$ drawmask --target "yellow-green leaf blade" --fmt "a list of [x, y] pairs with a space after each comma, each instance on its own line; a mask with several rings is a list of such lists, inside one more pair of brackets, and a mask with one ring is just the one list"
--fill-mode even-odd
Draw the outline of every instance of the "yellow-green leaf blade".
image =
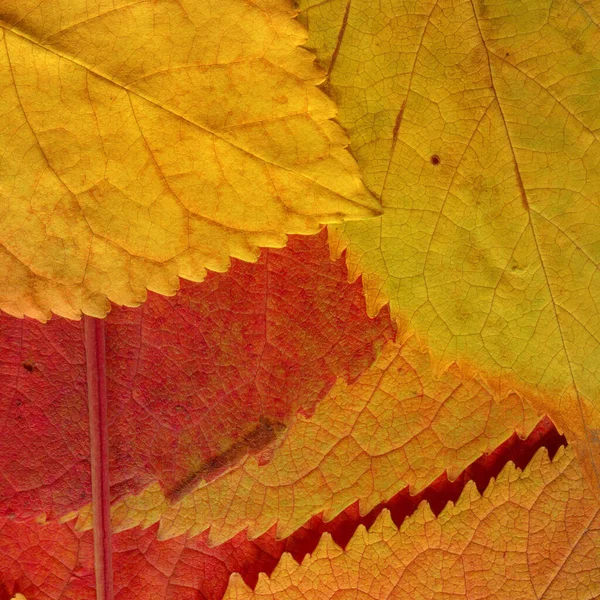
[[599, 127], [600, 123], [600, 38], [596, 4], [564, 0], [494, 2], [442, 0], [428, 3], [397, 0], [375, 4], [364, 0], [323, 3], [306, 0], [300, 3], [310, 34], [309, 43], [329, 71], [328, 90], [340, 106], [340, 121], [350, 134], [352, 150], [363, 170], [366, 184], [381, 200], [385, 212], [379, 220], [331, 227], [335, 253], [346, 249], [350, 272], [362, 275], [372, 315], [388, 300], [394, 316], [428, 342], [437, 363], [467, 360], [496, 385], [507, 388], [525, 386], [559, 425], [582, 443], [580, 449], [598, 485], [600, 410], [600, 229]]

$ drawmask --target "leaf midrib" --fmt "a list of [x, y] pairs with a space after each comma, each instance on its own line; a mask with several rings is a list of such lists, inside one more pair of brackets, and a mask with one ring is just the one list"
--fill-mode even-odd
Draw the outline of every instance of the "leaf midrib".
[[[572, 361], [567, 350], [566, 342], [558, 312], [558, 308], [564, 308], [557, 304], [533, 222], [532, 213], [516, 156], [509, 129], [495, 85], [490, 56], [494, 55], [489, 50], [479, 22], [477, 11], [474, 2], [470, 0], [474, 17], [487, 60], [491, 88], [501, 115], [511, 153], [514, 168], [523, 205], [526, 211], [529, 225], [552, 306], [565, 358], [568, 365], [570, 378], [574, 387], [584, 433], [586, 444], [591, 451], [593, 446], [584, 413], [582, 400], [572, 365]], [[591, 463], [597, 484], [600, 488], [600, 475], [595, 461], [591, 452], [592, 459]]]

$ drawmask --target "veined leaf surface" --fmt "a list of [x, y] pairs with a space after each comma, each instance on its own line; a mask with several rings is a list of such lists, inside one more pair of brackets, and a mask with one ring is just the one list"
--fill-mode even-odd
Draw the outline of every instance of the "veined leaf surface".
[[288, 0], [228, 1], [163, 0], [119, 1], [1, 0], [0, 5], [0, 203], [0, 271], [5, 275], [0, 295], [0, 309], [20, 317], [24, 314], [46, 321], [51, 312], [74, 319], [84, 313], [102, 318], [109, 309], [109, 301], [135, 307], [146, 299], [146, 288], [170, 296], [179, 288], [178, 276], [200, 282], [208, 270], [226, 271], [231, 256], [255, 262], [259, 246], [282, 247], [288, 233], [316, 233], [322, 223], [379, 214], [379, 203], [365, 190], [341, 129], [329, 119], [335, 115], [334, 103], [315, 86], [324, 78], [311, 53], [298, 47], [307, 37]]
[[[139, 495], [126, 497], [113, 507], [113, 526], [118, 530], [141, 524], [146, 527], [160, 520], [159, 535], [164, 538], [187, 533], [194, 535], [209, 529], [211, 543], [221, 543], [246, 528], [249, 538], [255, 538], [276, 524], [279, 538], [287, 537], [313, 516], [322, 513], [325, 520], [330, 520], [358, 499], [362, 515], [409, 485], [413, 494], [420, 491], [446, 471], [452, 480], [470, 463], [486, 452], [490, 452], [515, 432], [526, 437], [539, 419], [529, 404], [514, 394], [500, 402], [475, 379], [454, 367], [438, 379], [431, 371], [429, 359], [413, 337], [402, 347], [390, 342], [370, 369], [351, 385], [340, 380], [310, 418], [299, 416], [289, 429], [282, 445], [275, 449], [270, 463], [262, 465], [252, 457], [216, 480], [201, 486], [177, 504], [169, 503], [158, 485], [150, 486]], [[80, 515], [79, 527], [91, 527], [91, 515], [86, 511]]]
[[[306, 35], [293, 20], [290, 0], [0, 0], [0, 267], [7, 273], [0, 291], [0, 309], [46, 320], [51, 312], [73, 317], [105, 314], [109, 302], [139, 305], [149, 289], [171, 295], [179, 286], [178, 277], [200, 280], [207, 270], [226, 271], [231, 255], [259, 265], [235, 263], [227, 274], [182, 286], [179, 296], [151, 299], [141, 309], [119, 308], [109, 317], [109, 454], [93, 461], [112, 493], [95, 494], [95, 555], [90, 535], [70, 524], [21, 519], [44, 512], [52, 519], [89, 501], [88, 442], [80, 324], [5, 321], [3, 366], [9, 400], [0, 404], [0, 596], [26, 593], [29, 599], [221, 598], [225, 577], [233, 569], [270, 572], [290, 540], [305, 533], [314, 540], [339, 517], [373, 524], [374, 514], [408, 485], [434, 499], [446, 471], [451, 478], [506, 439], [526, 434], [543, 412], [550, 412], [586, 460], [578, 466], [571, 447], [553, 464], [541, 458], [522, 475], [508, 467], [483, 500], [471, 488], [436, 521], [423, 509], [398, 535], [384, 515], [371, 532], [359, 531], [345, 554], [326, 541], [299, 569], [288, 557], [256, 594], [335, 598], [504, 594], [511, 598], [598, 594], [597, 498], [589, 482], [593, 480], [598, 427], [598, 11], [593, 2], [304, 0], [304, 17], [327, 73], [327, 89], [341, 105], [340, 117], [373, 194], [384, 204], [382, 218], [330, 229], [334, 256], [346, 249], [351, 279], [362, 273], [371, 315], [389, 304], [401, 331], [395, 343], [387, 312], [372, 321], [365, 317], [358, 282], [348, 286], [348, 273], [326, 256], [324, 237], [261, 253], [258, 248], [284, 245], [286, 233], [315, 233], [323, 225], [378, 214], [379, 204], [361, 183], [331, 102], [315, 87], [325, 76], [299, 47]], [[279, 449], [269, 447], [299, 410], [302, 411]], [[121, 499], [112, 514], [119, 530], [110, 545], [109, 500]], [[410, 566], [395, 564], [389, 541]], [[231, 594], [252, 592], [235, 582]]]
[[523, 473], [509, 463], [481, 497], [473, 483], [469, 483], [456, 505], [449, 505], [436, 519], [426, 503], [398, 529], [391, 519], [388, 511], [383, 511], [368, 532], [361, 525], [344, 551], [325, 533], [315, 552], [299, 566], [289, 554], [284, 554], [271, 577], [260, 576], [255, 591], [248, 588], [239, 576], [233, 576], [225, 600], [275, 599], [280, 600], [348, 600], [376, 598], [383, 600], [414, 598], [420, 600], [480, 599], [485, 598], [532, 600], [595, 599], [600, 593], [600, 514], [594, 494], [587, 486], [572, 449], [560, 449], [552, 463], [542, 448]]
[[[539, 449], [544, 446], [552, 456], [564, 441], [547, 421], [538, 426], [526, 440], [520, 440], [513, 436], [513, 443], [496, 448], [493, 453], [472, 463], [454, 483], [440, 479], [417, 496], [408, 498], [404, 491], [362, 517], [354, 504], [331, 521], [325, 522], [321, 516], [316, 516], [287, 538], [278, 539], [274, 527], [254, 540], [249, 540], [244, 532], [217, 546], [209, 544], [206, 533], [194, 537], [182, 536], [157, 541], [157, 524], [145, 529], [135, 528], [113, 535], [114, 585], [117, 600], [199, 600], [222, 600], [232, 573], [239, 572], [247, 585], [254, 588], [261, 574], [271, 575], [285, 552], [290, 553], [298, 563], [315, 551], [324, 533], [330, 534], [337, 544], [345, 548], [359, 528], [372, 526], [383, 510], [389, 509], [395, 523], [401, 523], [417, 510], [422, 501], [428, 501], [436, 515], [444, 508], [441, 503], [458, 499], [467, 482], [476, 477], [478, 489], [483, 490], [490, 482], [486, 474], [483, 479], [475, 475], [478, 469], [499, 474], [507, 460], [516, 460], [523, 469]], [[91, 532], [76, 531], [71, 523], [43, 523], [33, 520], [22, 522], [0, 518], [0, 541], [4, 550], [0, 555], [1, 592], [24, 594], [28, 600], [53, 600], [58, 597], [69, 600], [94, 600], [94, 580]]]
[[350, 273], [363, 276], [370, 315], [389, 301], [393, 317], [427, 341], [437, 364], [466, 360], [499, 388], [526, 387], [535, 389], [538, 410], [547, 411], [578, 445], [589, 473], [600, 490], [600, 299], [600, 139], [600, 40], [598, 3], [573, 0], [492, 0], [386, 1], [354, 0], [301, 0], [302, 16], [309, 29], [308, 47], [315, 49], [328, 74], [327, 90], [339, 105], [339, 121], [349, 132], [352, 148], [370, 190], [380, 198], [384, 212], [378, 220], [332, 227], [334, 253], [346, 250]]
[[[152, 294], [142, 308], [116, 308], [106, 317], [109, 462], [113, 499], [137, 491], [156, 480], [170, 499], [181, 498], [203, 480], [213, 478], [240, 460], [247, 452], [258, 453], [277, 442], [297, 411], [309, 414], [340, 377], [353, 382], [373, 361], [383, 345], [394, 333], [388, 313], [374, 320], [367, 318], [361, 285], [348, 283], [344, 261], [330, 261], [325, 232], [315, 237], [292, 237], [287, 248], [264, 250], [257, 264], [234, 261], [229, 272], [209, 275], [203, 283], [184, 282], [178, 295], [171, 298]], [[54, 317], [46, 324], [4, 316], [0, 318], [0, 426], [0, 513], [21, 519], [44, 512], [49, 520], [77, 509], [90, 501], [90, 449], [82, 323]]]

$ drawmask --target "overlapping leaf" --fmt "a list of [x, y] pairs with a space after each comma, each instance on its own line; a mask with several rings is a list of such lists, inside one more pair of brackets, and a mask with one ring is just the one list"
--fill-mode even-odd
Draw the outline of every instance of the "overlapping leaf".
[[[250, 542], [241, 536], [217, 548], [210, 548], [202, 536], [191, 539], [181, 537], [162, 542], [156, 540], [156, 526], [145, 530], [135, 529], [113, 536], [114, 589], [117, 599], [154, 600], [158, 598], [166, 600], [220, 600], [225, 592], [230, 573], [244, 569], [272, 570], [282, 552], [283, 543], [270, 536], [257, 543]], [[8, 599], [16, 592], [21, 593], [29, 600], [96, 600], [92, 536], [91, 532], [83, 533], [75, 531], [71, 524], [40, 524], [33, 521], [19, 523], [0, 520], [0, 539], [3, 551], [0, 557], [0, 597]]]
[[146, 288], [171, 296], [179, 287], [178, 276], [200, 282], [208, 270], [225, 271], [231, 256], [255, 262], [259, 246], [283, 247], [286, 233], [316, 233], [320, 224], [379, 214], [379, 205], [362, 185], [355, 162], [343, 148], [348, 143], [340, 127], [329, 120], [335, 113], [333, 102], [314, 86], [324, 78], [310, 53], [297, 47], [305, 40], [305, 30], [294, 20], [290, 0], [264, 0], [249, 3], [243, 0], [119, 0], [115, 3], [53, 0], [4, 0], [0, 1], [0, 201], [0, 271], [5, 275], [0, 293], [0, 309], [18, 316], [25, 314], [45, 321], [52, 312], [75, 319], [82, 313], [103, 317], [109, 309], [109, 301], [136, 307], [146, 299]]
[[594, 493], [588, 488], [571, 447], [560, 450], [552, 463], [542, 448], [523, 473], [509, 463], [481, 498], [472, 482], [468, 485], [456, 505], [449, 505], [436, 519], [426, 503], [398, 529], [391, 519], [388, 511], [384, 511], [368, 531], [360, 527], [344, 551], [336, 545], [328, 534], [324, 535], [315, 552], [299, 566], [289, 554], [284, 554], [271, 578], [260, 576], [255, 591], [247, 587], [239, 576], [234, 576], [224, 599], [241, 600], [253, 598], [287, 600], [366, 599], [374, 597], [383, 600], [411, 598], [437, 600], [494, 598], [527, 600], [576, 598], [580, 600], [592, 600], [600, 595], [600, 513]]
[[[492, 475], [499, 473], [508, 460], [516, 460], [523, 468], [543, 445], [552, 455], [564, 441], [546, 421], [537, 426], [526, 440], [521, 441], [515, 436], [488, 455], [477, 459], [453, 483], [441, 477], [416, 496], [409, 496], [406, 489], [362, 517], [355, 503], [331, 521], [326, 522], [317, 515], [286, 539], [277, 539], [275, 527], [253, 540], [249, 540], [244, 531], [219, 546], [209, 545], [206, 533], [193, 537], [181, 536], [162, 541], [156, 540], [157, 524], [145, 530], [137, 528], [116, 534], [113, 538], [114, 587], [117, 600], [154, 600], [158, 597], [170, 600], [221, 600], [232, 572], [239, 572], [248, 586], [255, 587], [261, 573], [271, 575], [284, 552], [289, 552], [299, 562], [315, 550], [323, 534], [327, 532], [344, 548], [360, 525], [371, 527], [382, 510], [389, 507], [395, 523], [399, 523], [415, 511], [422, 501], [428, 501], [435, 514], [439, 514], [446, 502], [458, 499], [466, 483], [475, 479], [479, 490], [485, 489]], [[36, 520], [21, 522], [0, 519], [0, 542], [5, 552], [0, 558], [0, 598], [11, 597], [15, 592], [26, 594], [28, 600], [65, 598], [83, 600], [94, 597], [93, 556], [91, 549], [91, 532], [83, 533], [74, 529], [72, 523], [42, 523]]]
[[352, 148], [369, 187], [381, 200], [385, 212], [379, 220], [333, 227], [335, 252], [345, 249], [351, 274], [362, 274], [371, 315], [389, 301], [393, 315], [427, 341], [438, 364], [465, 359], [499, 387], [533, 387], [538, 410], [550, 413], [556, 422], [581, 441], [589, 472], [600, 487], [600, 438], [592, 432], [600, 427], [600, 229], [600, 143], [598, 137], [600, 122], [600, 36], [597, 4], [578, 0], [437, 1], [301, 0], [302, 17], [310, 29], [309, 45], [328, 69], [328, 90], [339, 105], [339, 121], [349, 132]]
[[[421, 350], [413, 336], [402, 346], [389, 342], [373, 366], [351, 385], [340, 380], [310, 418], [299, 417], [289, 430], [281, 446], [274, 450], [272, 460], [264, 466], [253, 457], [208, 484], [201, 486], [177, 504], [168, 503], [159, 485], [150, 486], [139, 495], [125, 498], [113, 507], [113, 524], [117, 530], [139, 525], [147, 526], [160, 520], [162, 538], [187, 533], [195, 535], [209, 528], [211, 544], [223, 542], [247, 527], [249, 537], [253, 539], [277, 523], [278, 537], [285, 538], [318, 512], [328, 521], [359, 498], [362, 514], [410, 484], [413, 494], [424, 488], [446, 470], [452, 479], [483, 453], [491, 451], [516, 431], [524, 437], [536, 424], [538, 417], [528, 404], [513, 394], [501, 403], [476, 380], [454, 367], [438, 379], [431, 370], [427, 353]], [[79, 527], [91, 527], [90, 514], [85, 512], [80, 515]]]
[[[308, 414], [340, 377], [352, 381], [372, 363], [384, 342], [394, 335], [388, 313], [375, 320], [367, 318], [360, 284], [347, 284], [347, 271], [342, 260], [330, 261], [325, 231], [320, 236], [291, 238], [288, 248], [264, 251], [256, 265], [235, 260], [229, 273], [211, 275], [201, 284], [185, 282], [179, 294], [171, 299], [153, 294], [140, 309], [115, 308], [107, 318], [107, 373], [108, 377], [110, 468], [113, 499], [138, 490], [156, 480], [171, 498], [184, 495], [203, 479], [210, 479], [251, 452], [256, 453], [273, 444], [298, 410]], [[81, 507], [90, 500], [89, 445], [82, 324], [57, 318], [45, 324], [5, 316], [0, 319], [1, 364], [0, 369], [0, 513], [24, 518], [44, 511], [50, 519]]]
[[[117, 309], [109, 318], [109, 392], [111, 411], [111, 470], [115, 525], [115, 588], [122, 597], [220, 598], [226, 573], [254, 562], [254, 572], [272, 569], [289, 535], [310, 519], [330, 519], [352, 505], [363, 514], [406, 486], [418, 492], [447, 470], [450, 478], [515, 432], [526, 435], [544, 410], [583, 444], [584, 466], [593, 477], [598, 448], [600, 361], [598, 195], [598, 103], [598, 18], [589, 2], [541, 0], [494, 5], [488, 1], [302, 0], [302, 7], [340, 112], [369, 187], [387, 209], [380, 219], [330, 228], [334, 255], [346, 249], [351, 279], [362, 273], [371, 315], [388, 303], [401, 328], [418, 333], [388, 343], [374, 365], [363, 374], [392, 332], [385, 312], [373, 323], [362, 314], [362, 298], [339, 263], [329, 265], [323, 238], [293, 242], [289, 251], [264, 251], [257, 266], [235, 264], [227, 276], [209, 276], [200, 287], [186, 283], [175, 299], [152, 297], [142, 309]], [[110, 7], [81, 0], [0, 0], [0, 115], [0, 200], [0, 269], [9, 274], [0, 293], [0, 307], [14, 315], [105, 315], [109, 299], [133, 306], [145, 300], [146, 288], [172, 295], [183, 277], [194, 280], [229, 267], [230, 256], [256, 262], [259, 246], [282, 246], [287, 232], [316, 233], [319, 225], [375, 215], [379, 205], [363, 187], [329, 100], [314, 86], [324, 77], [300, 45], [305, 38], [287, 1], [121, 0]], [[327, 538], [300, 568], [286, 556], [271, 580], [262, 577], [255, 595], [298, 598], [486, 597], [594, 597], [600, 593], [598, 505], [569, 448], [553, 465], [540, 454], [523, 475], [508, 466], [482, 500], [473, 486], [436, 521], [425, 507], [398, 532], [385, 513], [368, 534], [360, 529], [344, 553]], [[9, 551], [0, 561], [7, 584], [0, 594], [87, 599], [94, 596], [91, 535], [65, 523], [18, 522], [33, 514], [61, 515], [89, 500], [88, 446], [80, 326], [54, 320], [45, 326], [5, 319], [3, 369], [10, 400], [2, 404], [0, 509], [11, 518], [0, 523]], [[299, 409], [300, 413], [280, 447], [237, 461], [271, 446]], [[252, 597], [252, 591], [235, 579], [229, 598]], [[78, 526], [91, 524], [84, 510]]]

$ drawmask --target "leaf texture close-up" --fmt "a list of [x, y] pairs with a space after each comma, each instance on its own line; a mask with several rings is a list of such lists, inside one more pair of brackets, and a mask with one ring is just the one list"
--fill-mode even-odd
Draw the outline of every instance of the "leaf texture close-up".
[[523, 473], [508, 465], [482, 498], [473, 484], [469, 485], [455, 506], [451, 506], [436, 518], [425, 504], [398, 530], [387, 511], [383, 512], [368, 532], [361, 526], [343, 552], [326, 534], [311, 557], [299, 566], [290, 555], [284, 555], [270, 579], [261, 576], [253, 594], [237, 575], [225, 596], [226, 600], [275, 599], [377, 598], [384, 600], [395, 598], [441, 599], [460, 598], [518, 598], [524, 600], [575, 598], [590, 600], [600, 595], [600, 515], [594, 495], [586, 486], [573, 461], [572, 453], [564, 453], [551, 464], [542, 449]]
[[600, 101], [600, 6], [596, 1], [536, 0], [497, 2], [487, 0], [391, 1], [349, 0], [302, 0], [303, 20], [309, 25], [309, 43], [328, 70], [328, 90], [339, 106], [339, 121], [349, 132], [352, 148], [371, 191], [382, 200], [383, 217], [332, 229], [336, 254], [346, 248], [350, 274], [362, 274], [370, 315], [389, 302], [393, 317], [424, 339], [442, 367], [454, 361], [474, 363], [495, 387], [520, 388], [537, 396], [537, 409], [548, 413], [573, 435], [591, 476], [600, 487], [600, 440], [594, 430], [600, 429], [600, 201]]
[[600, 595], [600, 1], [589, 0], [0, 0], [0, 600], [458, 600], [594, 600]]
[[259, 246], [283, 246], [286, 233], [315, 233], [322, 223], [379, 213], [378, 203], [363, 187], [340, 127], [328, 119], [335, 114], [332, 102], [315, 86], [323, 78], [310, 53], [299, 48], [306, 34], [292, 16], [288, 2], [161, 0], [102, 2], [46, 0], [0, 2], [1, 140], [2, 146], [0, 248], [0, 268], [5, 275], [0, 307], [12, 314], [47, 318], [51, 311], [74, 319], [82, 313], [104, 316], [108, 309], [107, 299], [134, 307], [144, 300], [146, 288], [172, 296], [178, 286], [177, 275], [199, 282], [209, 270], [224, 271], [231, 256], [256, 261]]

